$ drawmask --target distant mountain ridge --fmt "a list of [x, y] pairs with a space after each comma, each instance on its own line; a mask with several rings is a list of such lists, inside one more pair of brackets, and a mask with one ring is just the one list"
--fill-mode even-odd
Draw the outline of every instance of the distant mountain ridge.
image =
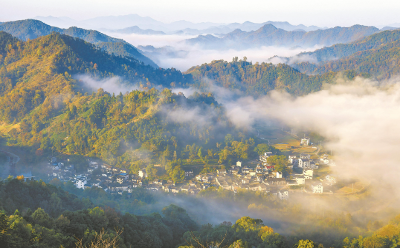
[[114, 33], [131, 34], [136, 34], [153, 35], [164, 35], [166, 34], [162, 31], [157, 31], [150, 29], [142, 29], [137, 26], [131, 26], [133, 27], [128, 27], [123, 29], [111, 30], [104, 30]]
[[[117, 55], [130, 57], [146, 64], [157, 68], [158, 67], [153, 61], [142, 54], [133, 46], [121, 39], [113, 38], [95, 30], [87, 30], [76, 27], [71, 27], [67, 29], [63, 29], [51, 26], [37, 20], [28, 19], [19, 21], [0, 23], [0, 30], [8, 33], [22, 40], [35, 39], [38, 37], [45, 36], [50, 34], [56, 32], [85, 40], [86, 41], [94, 44], [100, 47], [107, 47], [111, 50], [105, 50]], [[110, 45], [104, 46], [104, 42], [113, 44], [119, 47], [124, 47], [128, 50], [112, 49]]]
[[312, 47], [318, 45], [323, 46], [327, 46], [339, 43], [347, 43], [373, 34], [379, 32], [379, 28], [359, 25], [355, 25], [350, 27], [338, 27], [307, 32], [303, 31], [286, 31], [276, 27], [271, 24], [267, 24], [255, 31], [247, 32], [237, 29], [220, 38], [210, 35], [201, 35], [195, 38], [186, 40], [187, 43], [191, 45], [199, 45], [207, 49], [245, 49], [254, 47], [269, 46], [291, 46]]
[[[88, 19], [89, 20], [78, 21], [65, 17], [51, 17], [53, 16], [44, 17], [38, 16], [33, 19], [40, 20], [50, 25], [66, 28], [73, 26], [77, 26], [85, 28], [101, 30], [111, 30], [114, 32], [136, 26], [140, 29], [171, 34], [177, 33], [178, 34], [196, 35], [203, 34], [226, 34], [236, 29], [240, 29], [244, 31], [254, 31], [267, 24], [271, 24], [287, 31], [302, 30], [307, 31], [311, 31], [325, 28], [314, 26], [306, 26], [302, 24], [297, 25], [293, 25], [287, 22], [279, 22], [269, 21], [261, 23], [255, 23], [247, 21], [243, 23], [231, 23], [227, 24], [221, 23], [204, 22], [200, 23], [195, 23], [183, 20], [170, 23], [165, 23], [156, 20], [150, 17], [143, 17], [136, 14], [129, 14], [131, 15], [115, 16], [105, 16]], [[138, 30], [132, 30], [132, 33], [139, 33]], [[126, 33], [127, 29], [123, 32]]]

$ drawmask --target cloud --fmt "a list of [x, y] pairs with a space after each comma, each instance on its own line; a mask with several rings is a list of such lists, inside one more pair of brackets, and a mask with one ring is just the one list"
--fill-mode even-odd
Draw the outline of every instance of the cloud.
[[[142, 46], [151, 45], [155, 47], [171, 46], [177, 50], [175, 51], [181, 51], [177, 57], [155, 54], [152, 58], [161, 68], [169, 68], [173, 67], [178, 69], [184, 71], [194, 66], [209, 63], [214, 60], [218, 60], [222, 59], [227, 61], [231, 61], [233, 57], [237, 57], [241, 59], [245, 56], [248, 61], [263, 63], [261, 62], [276, 63], [287, 63], [287, 57], [293, 57], [300, 53], [312, 51], [322, 47], [318, 46], [310, 48], [305, 48], [297, 47], [293, 48], [287, 47], [278, 47], [272, 46], [240, 50], [233, 49], [227, 50], [206, 50], [197, 45], [189, 45], [183, 41], [187, 39], [193, 38], [197, 36], [181, 35], [152, 35], [126, 34], [110, 33], [111, 36], [123, 39], [131, 44], [135, 46], [142, 45]], [[304, 55], [295, 60], [308, 60], [311, 58], [306, 58]], [[272, 59], [275, 55], [282, 58], [280, 60]], [[187, 52], [186, 56], [182, 56], [182, 50]]]
[[193, 46], [191, 47], [183, 47], [179, 49], [186, 49], [188, 52], [188, 56], [181, 58], [158, 58], [159, 66], [164, 67], [173, 67], [184, 71], [188, 69], [193, 66], [200, 65], [205, 63], [209, 63], [214, 60], [220, 60], [231, 61], [233, 57], [237, 57], [241, 59], [244, 57], [247, 57], [247, 61], [250, 61], [254, 63], [258, 62], [260, 63], [264, 62], [271, 63], [285, 63], [286, 61], [282, 60], [276, 61], [271, 59], [274, 55], [281, 57], [289, 57], [294, 56], [302, 52], [307, 51], [312, 51], [317, 48], [297, 48], [293, 49], [282, 47], [273, 47], [273, 46], [257, 48], [257, 49], [236, 50], [232, 49], [228, 50], [204, 50], [197, 46]]
[[175, 88], [171, 89], [172, 92], [176, 94], [183, 93], [185, 97], [189, 97], [190, 96], [195, 92], [199, 90], [191, 87], [188, 88]]
[[212, 113], [212, 111], [206, 111], [202, 110], [198, 107], [193, 107], [195, 108], [188, 108], [168, 109], [164, 109], [164, 112], [168, 113], [167, 114], [167, 119], [170, 121], [180, 123], [195, 123], [200, 125], [203, 126], [207, 125], [211, 123]]
[[101, 88], [105, 91], [116, 94], [128, 92], [140, 88], [136, 85], [125, 82], [121, 78], [117, 76], [109, 78], [101, 79], [96, 79], [88, 75], [78, 75], [74, 76], [74, 78], [81, 82], [87, 87], [95, 91]]

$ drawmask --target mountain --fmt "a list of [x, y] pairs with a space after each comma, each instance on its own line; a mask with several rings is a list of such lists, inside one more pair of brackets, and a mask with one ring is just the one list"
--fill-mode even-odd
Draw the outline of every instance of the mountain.
[[[208, 34], [226, 34], [235, 30], [236, 29], [240, 29], [247, 32], [256, 30], [267, 24], [271, 24], [278, 28], [288, 31], [302, 30], [305, 31], [311, 31], [324, 28], [315, 26], [293, 25], [287, 22], [281, 22], [269, 21], [262, 23], [254, 23], [249, 21], [242, 23], [232, 23], [228, 24], [207, 22], [197, 23], [182, 20], [169, 23], [164, 23], [149, 17], [143, 17], [136, 14], [129, 14], [131, 15], [115, 16], [105, 16], [93, 18], [81, 21], [77, 21], [67, 17], [57, 17], [47, 16], [49, 17], [38, 16], [34, 18], [50, 25], [65, 28], [72, 26], [78, 26], [83, 28], [101, 30], [120, 30], [136, 26], [141, 29], [145, 30], [149, 29], [155, 32], [174, 33], [191, 35]], [[135, 30], [131, 33], [140, 33], [140, 30]]]
[[232, 31], [236, 29], [240, 29], [240, 30], [248, 32], [250, 31], [254, 31], [268, 24], [270, 24], [276, 27], [277, 28], [282, 29], [286, 31], [312, 31], [320, 29], [325, 29], [327, 28], [322, 28], [315, 26], [306, 26], [302, 24], [298, 25], [293, 25], [288, 22], [281, 22], [269, 21], [262, 23], [253, 23], [248, 21], [241, 24], [239, 23], [233, 23], [223, 26], [219, 26], [222, 27], [226, 27], [231, 29]]
[[60, 33], [64, 31], [59, 28], [50, 26], [42, 22], [34, 20], [29, 19], [27, 20], [22, 20], [10, 22], [7, 22], [0, 24], [0, 30], [11, 34], [16, 37], [22, 40], [33, 39], [38, 37], [47, 35], [53, 32], [58, 32]]
[[[15, 124], [15, 128], [8, 133], [11, 145], [27, 147], [33, 155], [38, 148], [50, 153], [53, 146], [59, 154], [66, 154], [101, 158], [109, 164], [136, 172], [151, 163], [167, 162], [173, 159], [183, 159], [186, 165], [199, 150], [215, 149], [217, 143], [221, 143], [228, 133], [240, 140], [239, 134], [235, 127], [230, 125], [224, 112], [211, 93], [197, 93], [189, 97], [172, 93], [169, 87], [183, 88], [193, 85], [192, 76], [183, 74], [174, 69], [155, 69], [138, 62], [117, 56], [113, 56], [80, 39], [56, 33], [25, 42], [17, 40], [5, 32], [0, 32], [0, 44], [5, 44], [0, 57], [0, 119], [2, 123]], [[190, 117], [183, 121], [177, 120], [177, 116], [194, 110], [200, 115], [207, 117], [202, 121]], [[167, 168], [168, 174], [180, 181], [183, 170], [179, 167], [173, 171]], [[247, 152], [252, 152], [254, 148], [247, 146]], [[241, 155], [234, 154], [232, 159], [238, 159]], [[191, 146], [189, 153], [187, 146]]]
[[301, 59], [303, 57], [313, 58], [314, 63], [308, 62], [304, 62], [293, 64], [292, 66], [305, 73], [312, 74], [320, 74], [332, 71], [353, 70], [359, 73], [367, 73], [380, 79], [386, 79], [391, 77], [400, 73], [398, 65], [400, 61], [400, 30], [389, 30], [374, 34], [363, 39], [347, 44], [339, 44], [317, 50], [313, 52], [299, 54], [297, 57]]
[[133, 27], [129, 27], [122, 29], [108, 30], [104, 30], [106, 31], [114, 33], [131, 34], [136, 34], [153, 35], [165, 35], [165, 33], [161, 31], [157, 31], [150, 29], [143, 30], [137, 26], [131, 26]]
[[79, 26], [84, 28], [93, 29], [107, 29], [111, 30], [122, 29], [128, 28], [133, 26], [137, 26], [142, 29], [148, 29], [157, 30], [165, 32], [171, 32], [176, 31], [187, 28], [200, 29], [205, 29], [214, 26], [222, 25], [220, 24], [207, 22], [199, 23], [194, 23], [186, 21], [178, 21], [170, 23], [164, 23], [156, 20], [150, 17], [143, 17], [136, 14], [128, 14], [130, 15], [112, 16], [104, 16], [92, 18], [86, 20], [78, 21], [70, 19], [53, 17], [43, 17], [39, 16], [34, 18], [35, 19], [40, 20], [50, 25], [54, 25], [61, 24], [60, 26], [66, 27], [73, 26]]
[[[0, 66], [0, 87], [2, 107], [0, 111], [1, 119], [6, 120], [10, 118], [22, 118], [14, 115], [12, 110], [20, 105], [13, 101], [22, 97], [25, 104], [24, 110], [29, 111], [37, 105], [28, 103], [34, 95], [23, 95], [28, 92], [33, 93], [37, 90], [41, 91], [41, 98], [36, 102], [41, 104], [44, 99], [56, 93], [70, 94], [78, 84], [70, 75], [91, 75], [98, 78], [118, 76], [123, 80], [147, 87], [169, 87], [173, 81], [177, 86], [190, 82], [191, 78], [173, 69], [157, 69], [132, 59], [111, 55], [95, 46], [80, 39], [65, 35], [55, 33], [25, 42], [17, 40], [7, 33], [0, 31], [0, 45], [6, 45], [4, 50], [0, 50], [2, 54]], [[10, 90], [23, 90], [18, 97], [9, 97]], [[7, 112], [7, 108], [12, 112]]]
[[[126, 56], [141, 61], [156, 68], [159, 67], [152, 61], [139, 52], [135, 47], [121, 39], [113, 38], [95, 30], [87, 30], [75, 27], [71, 27], [67, 29], [62, 29], [50, 26], [40, 21], [28, 19], [29, 20], [24, 20], [12, 22], [8, 22], [0, 24], [0, 31], [4, 31], [22, 40], [33, 39], [38, 37], [47, 35], [53, 32], [56, 32], [79, 38], [91, 43], [98, 45], [104, 49], [110, 48], [110, 51], [106, 50], [111, 53], [115, 53], [121, 56]], [[115, 45], [106, 45], [100, 43], [115, 43]], [[120, 50], [122, 48], [126, 49], [123, 51]], [[119, 50], [119, 52], [114, 51]]]
[[347, 43], [372, 34], [379, 32], [379, 28], [356, 25], [349, 27], [337, 27], [323, 30], [319, 30], [307, 32], [303, 31], [287, 31], [277, 28], [271, 24], [267, 24], [255, 31], [247, 32], [238, 29], [220, 38], [208, 35], [207, 36], [201, 35], [196, 38], [186, 40], [187, 43], [191, 45], [200, 45], [207, 49], [245, 49], [253, 47], [270, 46], [292, 46], [312, 47], [318, 45], [327, 46], [338, 43]]

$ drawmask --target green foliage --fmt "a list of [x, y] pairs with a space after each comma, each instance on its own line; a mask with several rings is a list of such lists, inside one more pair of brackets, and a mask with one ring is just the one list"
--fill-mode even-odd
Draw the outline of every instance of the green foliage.
[[200, 230], [195, 232], [188, 232], [184, 234], [185, 244], [186, 245], [197, 247], [228, 247], [236, 248], [259, 247], [289, 247], [283, 236], [273, 232], [272, 228], [264, 225], [260, 219], [253, 219], [249, 217], [241, 217], [232, 227], [230, 223], [223, 223], [214, 227], [210, 224], [202, 226]]
[[323, 83], [334, 83], [338, 77], [338, 73], [327, 73], [323, 75], [310, 76], [303, 74], [297, 70], [285, 64], [274, 65], [270, 63], [253, 64], [242, 60], [229, 62], [221, 60], [215, 60], [210, 63], [190, 68], [186, 73], [191, 74], [195, 80], [198, 87], [207, 90], [209, 86], [208, 81], [203, 78], [212, 79], [218, 87], [219, 86], [233, 90], [239, 90], [249, 95], [260, 96], [264, 95], [273, 90], [278, 90], [285, 91], [294, 95], [302, 95], [320, 90]]
[[279, 150], [276, 149], [272, 146], [270, 146], [266, 144], [262, 143], [263, 144], [258, 144], [254, 149], [254, 153], [255, 151], [258, 155], [262, 155], [267, 152], [272, 152], [274, 154], [278, 153]]

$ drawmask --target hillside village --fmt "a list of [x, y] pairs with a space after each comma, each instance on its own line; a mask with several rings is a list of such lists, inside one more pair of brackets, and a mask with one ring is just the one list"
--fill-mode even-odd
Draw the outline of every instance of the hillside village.
[[[134, 188], [141, 187], [154, 191], [175, 193], [185, 193], [195, 195], [201, 191], [210, 187], [220, 188], [236, 192], [240, 190], [260, 191], [276, 195], [280, 200], [287, 200], [290, 196], [291, 192], [297, 192], [319, 194], [328, 194], [333, 192], [329, 188], [336, 183], [336, 179], [328, 175], [323, 178], [315, 179], [315, 172], [318, 171], [320, 165], [335, 165], [329, 159], [327, 154], [322, 155], [319, 160], [311, 159], [311, 155], [306, 153], [287, 155], [288, 168], [288, 173], [276, 171], [274, 166], [268, 162], [268, 158], [274, 156], [273, 152], [265, 152], [255, 161], [245, 163], [240, 161], [226, 169], [218, 169], [214, 172], [202, 174], [194, 175], [193, 170], [185, 170], [185, 182], [180, 184], [176, 184], [171, 180], [163, 180], [159, 179], [149, 180], [145, 169], [139, 170], [137, 174], [133, 174], [126, 170], [114, 167], [94, 161], [88, 160], [88, 166], [86, 172], [77, 174], [73, 165], [67, 165], [53, 157], [49, 163], [48, 174], [49, 179], [56, 178], [65, 182], [70, 181], [74, 183], [77, 188], [83, 189], [93, 187], [99, 187], [112, 194], [121, 194], [124, 192], [131, 193]], [[300, 145], [304, 147], [310, 146], [310, 138], [304, 138], [300, 140]]]

